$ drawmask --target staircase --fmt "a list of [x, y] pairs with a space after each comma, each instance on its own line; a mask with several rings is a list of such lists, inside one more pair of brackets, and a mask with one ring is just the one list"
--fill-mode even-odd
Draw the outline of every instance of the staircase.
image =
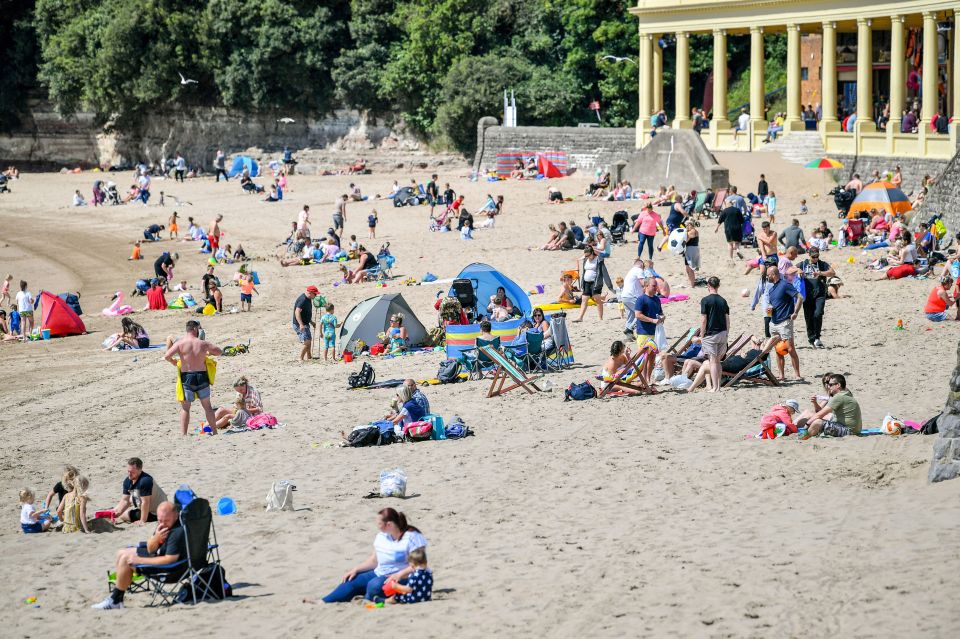
[[775, 141], [762, 145], [755, 150], [759, 152], [779, 152], [784, 159], [790, 162], [802, 165], [816, 159], [824, 157], [825, 153], [819, 131], [798, 131], [779, 135]]

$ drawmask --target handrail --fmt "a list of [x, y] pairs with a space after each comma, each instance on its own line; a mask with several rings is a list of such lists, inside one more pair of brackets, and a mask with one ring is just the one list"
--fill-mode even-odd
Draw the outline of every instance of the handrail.
[[[728, 109], [727, 115], [728, 119], [732, 120], [739, 116], [740, 109], [749, 109], [750, 102]], [[786, 92], [787, 87], [785, 85], [765, 94], [764, 99], [765, 103], [769, 101], [769, 98]], [[755, 113], [750, 116], [756, 117]]]

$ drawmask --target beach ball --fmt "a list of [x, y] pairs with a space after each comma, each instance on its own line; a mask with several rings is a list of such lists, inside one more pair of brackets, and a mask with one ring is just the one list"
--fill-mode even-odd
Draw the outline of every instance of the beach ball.
[[895, 436], [902, 434], [903, 428], [902, 421], [889, 415], [884, 418], [881, 428], [882, 432], [888, 435]]
[[849, 258], [848, 256], [847, 262], [850, 264], [854, 264], [855, 262], [855, 258], [854, 256], [850, 256]]
[[740, 294], [742, 298], [746, 298], [749, 297], [749, 289], [745, 288], [741, 290]]
[[672, 231], [668, 237], [668, 250], [672, 253], [678, 255], [683, 254], [687, 238], [687, 231], [683, 228], [677, 228]]
[[781, 340], [775, 348], [776, 352], [781, 356], [787, 356], [789, 353], [789, 342]]

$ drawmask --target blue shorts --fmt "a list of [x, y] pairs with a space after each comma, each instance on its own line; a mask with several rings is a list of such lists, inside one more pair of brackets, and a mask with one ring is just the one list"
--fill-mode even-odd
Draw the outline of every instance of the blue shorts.
[[241, 302], [252, 303], [252, 294], [247, 294], [241, 293], [240, 296], [240, 300]]
[[42, 525], [39, 521], [29, 524], [25, 524], [21, 523], [21, 527], [24, 533], [24, 534], [41, 533], [44, 531]]
[[303, 344], [312, 339], [312, 337], [309, 324], [305, 324], [305, 327], [303, 331], [299, 330], [299, 326], [296, 322], [292, 321], [292, 326], [298, 337], [299, 341]]
[[335, 334], [330, 334], [324, 333], [323, 337], [324, 341], [324, 348], [334, 348], [335, 344]]

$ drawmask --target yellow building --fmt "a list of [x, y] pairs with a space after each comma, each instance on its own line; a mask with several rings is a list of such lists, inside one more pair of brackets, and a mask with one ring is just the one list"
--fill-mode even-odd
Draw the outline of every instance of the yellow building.
[[[827, 154], [949, 159], [956, 153], [959, 120], [950, 124], [948, 135], [932, 132], [930, 124], [938, 110], [938, 99], [923, 100], [923, 96], [941, 96], [947, 117], [960, 116], [960, 82], [954, 79], [960, 54], [955, 18], [960, 11], [958, 0], [875, 0], [639, 0], [631, 12], [639, 20], [639, 118], [637, 122], [637, 149], [650, 142], [650, 116], [663, 107], [662, 56], [671, 51], [676, 54], [675, 110], [674, 127], [691, 128], [689, 35], [701, 33], [713, 35], [713, 119], [701, 135], [709, 150], [749, 151], [759, 147], [768, 132], [764, 115], [764, 34], [787, 32], [787, 115], [783, 135], [806, 129], [801, 104], [801, 34], [820, 34], [822, 43], [822, 117], [818, 128]], [[750, 121], [747, 131], [738, 132], [727, 118], [727, 36], [750, 34]], [[855, 59], [856, 69], [856, 120], [853, 132], [842, 132], [837, 111], [838, 34], [856, 33]], [[938, 70], [945, 59], [946, 83], [938, 83], [939, 72], [922, 74], [919, 78], [919, 125], [916, 133], [901, 133], [901, 115], [907, 107], [907, 48], [910, 35], [923, 47], [919, 67]], [[879, 57], [888, 62], [890, 120], [886, 131], [877, 131], [874, 121], [874, 30], [889, 31], [889, 52], [881, 50]], [[663, 36], [676, 37], [676, 48], [663, 50], [657, 43]]]

